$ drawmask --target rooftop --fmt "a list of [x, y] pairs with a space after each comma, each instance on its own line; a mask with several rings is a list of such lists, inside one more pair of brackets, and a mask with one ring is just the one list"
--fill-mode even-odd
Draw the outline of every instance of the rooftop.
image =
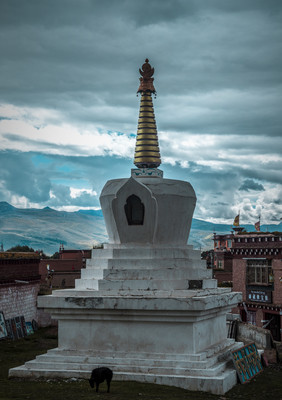
[[35, 252], [0, 252], [0, 259], [40, 259], [40, 254]]

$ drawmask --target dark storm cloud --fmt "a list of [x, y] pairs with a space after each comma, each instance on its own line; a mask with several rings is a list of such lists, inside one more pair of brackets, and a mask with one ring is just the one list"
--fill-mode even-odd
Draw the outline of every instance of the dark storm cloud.
[[[37, 203], [42, 206], [47, 205], [51, 207], [69, 206], [90, 207], [99, 207], [99, 195], [104, 185], [107, 180], [117, 178], [122, 176], [127, 178], [128, 172], [128, 160], [111, 157], [72, 157], [49, 155], [44, 163], [33, 162], [35, 157], [40, 160], [43, 154], [37, 153], [24, 153], [8, 151], [0, 153], [1, 176], [0, 181], [0, 198], [4, 201], [12, 202], [12, 196], [24, 196], [32, 203]], [[71, 197], [71, 187], [75, 187], [79, 184], [83, 191], [76, 197]], [[90, 189], [98, 194], [95, 196], [86, 192], [83, 187]], [[113, 169], [109, 166], [113, 164]]]
[[[278, 2], [242, 1], [236, 2], [214, 1], [147, 1], [143, 2], [125, 1], [59, 1], [27, 1], [1, 1], [0, 23], [1, 27], [1, 54], [5, 55], [1, 70], [2, 97], [17, 104], [43, 105], [47, 107], [60, 107], [72, 121], [92, 121], [104, 126], [121, 130], [129, 123], [135, 129], [135, 119], [130, 122], [128, 118], [136, 108], [133, 96], [138, 84], [138, 68], [147, 55], [156, 68], [156, 87], [162, 97], [159, 110], [161, 128], [191, 131], [201, 133], [214, 132], [223, 133], [278, 135], [281, 124], [280, 113], [275, 113], [281, 101], [281, 91], [277, 85], [281, 85], [281, 25], [278, 19], [282, 9]], [[204, 106], [202, 98], [198, 105], [197, 96], [202, 93], [210, 93], [211, 97]], [[99, 110], [101, 106], [113, 107], [111, 114], [107, 113], [107, 120]], [[234, 88], [239, 92], [224, 97], [220, 91]], [[166, 96], [177, 95], [173, 106]], [[192, 95], [187, 105], [180, 96]], [[193, 112], [197, 107], [202, 108], [201, 116]], [[253, 100], [248, 97], [249, 90], [255, 91]], [[165, 117], [174, 115], [178, 108], [180, 115], [169, 119]], [[121, 105], [126, 109], [121, 113], [118, 109]], [[170, 106], [170, 113], [165, 109]], [[274, 90], [269, 94], [270, 87]]]
[[[35, 144], [39, 151], [42, 149], [49, 149], [47, 148], [54, 150], [59, 149], [62, 153], [62, 151], [71, 152], [75, 152], [73, 151], [77, 148], [73, 145], [62, 144], [50, 143], [43, 141], [32, 139], [26, 138], [25, 136], [24, 140], [25, 144], [28, 144], [32, 146]], [[22, 142], [23, 138], [22, 136], [8, 133], [1, 136], [4, 138], [6, 138], [13, 142]]]
[[244, 191], [254, 190], [255, 191], [260, 191], [265, 190], [262, 184], [258, 184], [260, 183], [253, 181], [255, 180], [247, 179], [246, 178], [242, 184], [239, 189], [239, 190]]
[[[112, 178], [127, 177], [132, 163], [128, 160], [130, 152], [113, 151], [118, 141], [101, 145], [102, 139], [90, 132], [120, 132], [126, 135], [136, 131], [139, 102], [134, 96], [138, 86], [138, 70], [147, 56], [155, 70], [155, 85], [159, 95], [154, 103], [165, 177], [189, 180], [196, 190], [198, 201], [196, 216], [204, 218], [232, 218], [238, 205], [242, 203], [248, 217], [252, 218], [252, 196], [256, 196], [256, 207], [272, 204], [267, 211], [270, 220], [279, 212], [275, 205], [281, 195], [278, 184], [281, 184], [282, 68], [282, 3], [278, 1], [250, 0], [174, 0], [115, 1], [105, 0], [47, 0], [1, 0], [0, 5], [0, 104], [18, 106], [15, 114], [4, 107], [1, 115], [3, 148], [44, 153], [49, 157], [48, 169], [42, 164], [34, 164], [32, 152], [24, 154], [9, 152], [0, 154], [4, 164], [0, 179], [0, 194], [10, 202], [13, 196], [25, 196], [30, 202], [58, 207], [98, 205], [98, 196], [106, 180]], [[74, 197], [70, 194], [73, 187], [95, 191], [97, 196], [85, 191]], [[61, 134], [57, 132], [51, 135], [53, 127], [64, 127]], [[89, 141], [80, 144], [79, 139], [84, 138], [89, 131]], [[264, 187], [265, 191], [250, 189], [255, 185]], [[125, 140], [121, 146], [130, 148], [130, 144]], [[12, 122], [25, 121], [20, 127]]]
[[42, 168], [35, 170], [34, 166], [29, 157], [27, 157], [25, 153], [0, 152], [1, 176], [0, 181], [2, 181], [2, 189], [0, 186], [0, 197], [5, 196], [5, 192], [9, 192], [13, 195], [23, 196], [32, 201], [41, 203], [47, 201], [49, 198], [49, 193], [51, 186], [50, 180], [47, 172]]
[[[206, 166], [198, 165], [195, 163], [191, 163], [189, 168], [183, 168], [178, 164], [173, 166], [167, 165], [163, 165], [162, 168], [164, 171], [166, 177], [171, 179], [175, 178], [175, 174], [181, 180], [189, 181], [191, 183], [195, 190], [199, 201], [201, 201], [201, 197], [206, 195], [210, 196], [213, 195], [217, 198], [221, 198], [221, 202], [228, 191], [232, 192], [232, 188], [237, 184], [239, 184], [240, 179], [240, 175], [235, 171], [228, 170], [226, 171], [217, 171], [217, 174], [210, 168]], [[223, 199], [227, 201], [227, 196]]]
[[265, 168], [265, 165], [261, 164], [259, 168], [255, 162], [252, 169], [247, 168], [243, 169], [243, 168], [238, 170], [238, 172], [241, 176], [246, 177], [252, 178], [263, 181], [275, 184], [282, 184], [281, 166], [281, 162], [276, 164], [278, 168], [279, 169], [273, 168]]

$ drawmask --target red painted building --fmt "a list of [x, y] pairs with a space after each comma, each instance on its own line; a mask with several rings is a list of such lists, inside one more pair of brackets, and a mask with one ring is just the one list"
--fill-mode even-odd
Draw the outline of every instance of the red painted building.
[[24, 316], [26, 322], [34, 320], [38, 321], [37, 300], [37, 296], [40, 288], [40, 278], [39, 269], [40, 255], [32, 252], [0, 252], [0, 309], [4, 314], [5, 319], [13, 318], [17, 316]]
[[24, 316], [26, 322], [34, 320], [41, 326], [45, 326], [52, 323], [50, 316], [37, 308], [37, 299], [39, 292], [45, 289], [60, 288], [70, 288], [75, 286], [75, 279], [80, 278], [82, 268], [85, 268], [87, 258], [91, 258], [91, 250], [65, 250], [61, 248], [59, 254], [59, 259], [41, 259], [41, 254], [34, 252], [0, 252], [0, 309], [4, 314], [5, 319], [13, 318], [19, 316]]
[[236, 234], [222, 235], [214, 235], [214, 276], [219, 282], [232, 280], [233, 284], [233, 291], [242, 291], [243, 297], [243, 301], [238, 306], [237, 312], [240, 312], [242, 320], [253, 324], [260, 327], [264, 327], [270, 330], [274, 339], [280, 341], [282, 333], [282, 233], [244, 232], [240, 231]]
[[218, 281], [219, 284], [230, 282], [232, 281], [232, 264], [233, 258], [230, 251], [232, 246], [234, 234], [230, 233], [225, 235], [214, 235], [214, 257], [213, 264], [214, 276]]
[[86, 267], [86, 259], [91, 257], [91, 250], [65, 250], [62, 248], [60, 248], [59, 259], [41, 259], [39, 268], [41, 277], [41, 283], [42, 287], [53, 288], [73, 288], [75, 285], [75, 279], [79, 279], [81, 275], [81, 269]]

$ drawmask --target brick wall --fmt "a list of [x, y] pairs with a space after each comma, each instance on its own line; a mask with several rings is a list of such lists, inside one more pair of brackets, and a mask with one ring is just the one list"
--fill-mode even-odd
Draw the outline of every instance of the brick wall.
[[55, 288], [74, 288], [75, 286], [75, 281], [76, 279], [80, 279], [81, 275], [81, 271], [79, 270], [80, 271], [66, 272], [60, 272], [54, 273], [52, 280], [52, 287]]
[[232, 281], [232, 273], [231, 271], [219, 270], [214, 270], [214, 278], [217, 279], [218, 283], [227, 282]]
[[64, 260], [69, 259], [75, 259], [80, 262], [82, 262], [83, 258], [91, 258], [91, 256], [92, 250], [88, 250], [62, 250], [60, 253], [60, 259]]
[[26, 259], [0, 259], [0, 281], [14, 281], [15, 279], [22, 280], [39, 279], [39, 259], [30, 260]]
[[256, 326], [261, 327], [264, 325], [264, 322], [262, 322], [264, 319], [264, 310], [259, 308], [256, 311]]
[[0, 285], [0, 310], [4, 312], [4, 317], [7, 319], [23, 315], [26, 321], [32, 321], [34, 318], [37, 322], [37, 296], [40, 287], [40, 283], [38, 282], [31, 282], [26, 284], [22, 284]]
[[243, 301], [247, 300], [246, 299], [246, 261], [242, 259], [234, 259], [233, 262], [233, 291], [238, 292], [242, 292], [243, 296]]
[[273, 259], [272, 262], [272, 266], [274, 277], [274, 284], [273, 299], [273, 303], [276, 304], [282, 305], [282, 263], [280, 259]]

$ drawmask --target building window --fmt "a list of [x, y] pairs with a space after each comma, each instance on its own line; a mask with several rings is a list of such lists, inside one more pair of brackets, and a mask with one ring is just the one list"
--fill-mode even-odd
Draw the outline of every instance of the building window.
[[223, 269], [223, 264], [222, 260], [218, 260], [217, 263], [217, 268], [219, 269]]
[[272, 272], [271, 265], [270, 267], [267, 260], [247, 260], [247, 285], [267, 285], [271, 282]]
[[231, 246], [231, 240], [227, 240], [227, 247], [230, 248]]
[[128, 223], [128, 225], [143, 225], [144, 219], [144, 206], [140, 198], [135, 195], [130, 195], [127, 199], [126, 203], [124, 207]]
[[248, 241], [248, 239], [246, 237], [245, 240], [246, 244]]
[[252, 242], [255, 242], [255, 238], [252, 238]]

